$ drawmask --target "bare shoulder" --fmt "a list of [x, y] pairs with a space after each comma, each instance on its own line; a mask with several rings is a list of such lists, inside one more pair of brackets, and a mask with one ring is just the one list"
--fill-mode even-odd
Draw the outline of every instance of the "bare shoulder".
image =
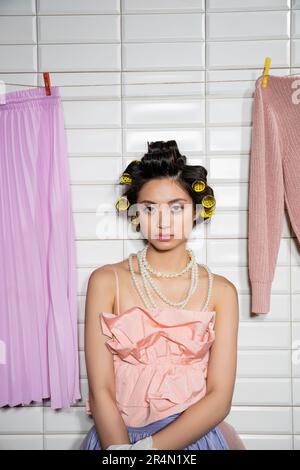
[[116, 287], [115, 284], [115, 278], [113, 270], [111, 264], [106, 264], [102, 266], [97, 268], [90, 274], [88, 282], [87, 290], [87, 294], [86, 298], [87, 304], [93, 304], [99, 311], [101, 310], [111, 312], [114, 304]]
[[94, 270], [90, 275], [89, 280], [89, 284], [91, 284], [94, 286], [101, 283], [102, 285], [103, 281], [106, 284], [110, 282], [113, 278], [114, 274], [112, 269], [112, 265], [108, 264], [99, 267]]
[[214, 273], [212, 273], [214, 278], [215, 288], [216, 293], [222, 291], [223, 294], [225, 290], [230, 291], [236, 291], [236, 287], [235, 286], [229, 279], [224, 276]]
[[213, 298], [216, 311], [217, 310], [224, 310], [226, 305], [230, 306], [232, 311], [238, 311], [238, 293], [236, 287], [229, 279], [224, 276], [217, 274], [213, 273], [213, 277], [214, 281], [213, 286]]

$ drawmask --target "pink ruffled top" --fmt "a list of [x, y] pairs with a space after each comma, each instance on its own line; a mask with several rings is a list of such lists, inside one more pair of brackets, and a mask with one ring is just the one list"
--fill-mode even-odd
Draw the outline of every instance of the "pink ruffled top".
[[[99, 318], [103, 333], [111, 338], [105, 343], [113, 355], [115, 372], [116, 394], [116, 401], [126, 426], [143, 426], [168, 416], [182, 411], [205, 396], [207, 371], [210, 348], [215, 338], [214, 327], [216, 312], [205, 310], [201, 311], [176, 308], [165, 308], [148, 309], [137, 306], [129, 309], [118, 315], [111, 313], [101, 312]], [[86, 405], [86, 413], [91, 415], [88, 399]]]

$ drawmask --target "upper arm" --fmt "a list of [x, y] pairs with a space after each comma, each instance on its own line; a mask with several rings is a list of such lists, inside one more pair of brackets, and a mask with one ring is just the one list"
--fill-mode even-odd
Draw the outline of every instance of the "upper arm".
[[104, 265], [91, 273], [88, 283], [85, 307], [85, 319], [84, 342], [85, 356], [90, 396], [96, 396], [97, 392], [105, 389], [111, 392], [115, 397], [114, 367], [112, 354], [104, 343], [108, 340], [108, 336], [103, 334], [100, 322], [100, 318], [99, 314], [102, 312], [112, 312], [115, 292], [115, 284], [114, 275], [109, 265]]
[[220, 397], [227, 410], [230, 410], [231, 403], [234, 390], [237, 361], [237, 346], [238, 334], [239, 312], [238, 295], [235, 286], [229, 280], [222, 276], [218, 276], [218, 287], [215, 302], [216, 317], [215, 324], [215, 340], [211, 347], [207, 375], [207, 392], [216, 391], [220, 393]]

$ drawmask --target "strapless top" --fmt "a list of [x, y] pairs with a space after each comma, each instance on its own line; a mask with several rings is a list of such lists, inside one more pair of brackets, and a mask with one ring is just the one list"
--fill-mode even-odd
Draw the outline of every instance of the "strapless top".
[[[211, 346], [215, 338], [214, 327], [216, 312], [205, 310], [201, 311], [176, 308], [158, 308], [148, 309], [138, 306], [134, 306], [118, 315], [111, 313], [103, 312], [99, 314], [100, 323], [104, 334], [111, 338], [105, 343], [113, 355], [115, 372], [116, 402], [124, 421], [127, 426], [143, 426], [171, 415], [182, 411], [205, 396], [206, 390], [207, 367]], [[88, 399], [86, 403], [86, 414], [91, 414]]]

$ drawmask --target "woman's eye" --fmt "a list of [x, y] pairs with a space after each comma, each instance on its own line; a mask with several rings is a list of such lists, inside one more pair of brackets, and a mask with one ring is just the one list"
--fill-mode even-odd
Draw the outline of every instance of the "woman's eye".
[[155, 212], [156, 208], [153, 206], [144, 206], [143, 211], [144, 212], [149, 214], [153, 214]]
[[[153, 214], [157, 211], [157, 207], [152, 205], [153, 206], [145, 206], [144, 205], [143, 212], [149, 214]], [[171, 206], [173, 212], [181, 212], [184, 208], [185, 207], [179, 204], [175, 204]]]
[[172, 206], [172, 209], [175, 208], [175, 212], [179, 212], [184, 209], [184, 206], [183, 206], [179, 204], [176, 204]]

